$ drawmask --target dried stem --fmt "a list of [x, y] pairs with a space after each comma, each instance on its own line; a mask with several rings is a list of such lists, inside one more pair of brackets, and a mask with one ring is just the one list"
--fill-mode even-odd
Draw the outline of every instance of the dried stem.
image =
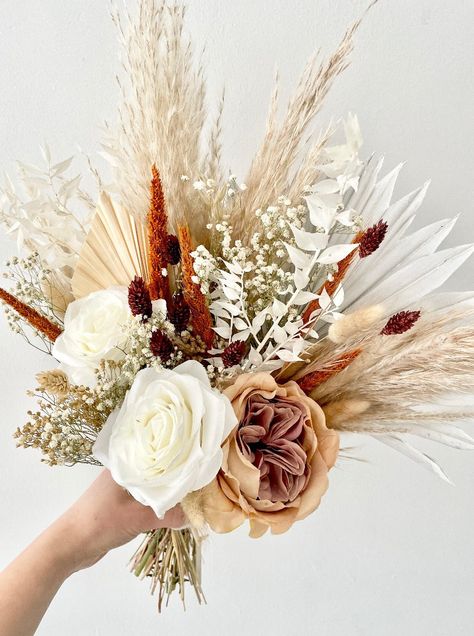
[[178, 586], [181, 600], [185, 606], [185, 586], [188, 582], [194, 589], [199, 604], [206, 602], [201, 586], [201, 561], [200, 540], [196, 538], [190, 529], [176, 530], [161, 528], [148, 533], [131, 561], [133, 573], [139, 578], [152, 577], [151, 590], [153, 594], [158, 587], [158, 611], [161, 612], [164, 601], [167, 607], [170, 596]]

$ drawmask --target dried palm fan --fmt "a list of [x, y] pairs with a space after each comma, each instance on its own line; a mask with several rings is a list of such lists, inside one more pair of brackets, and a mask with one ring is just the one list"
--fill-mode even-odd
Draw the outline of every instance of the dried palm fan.
[[145, 223], [133, 216], [119, 205], [113, 202], [106, 193], [102, 193], [77, 265], [72, 280], [72, 288], [75, 298], [81, 298], [94, 291], [107, 288], [114, 285], [127, 286], [136, 275], [140, 275], [144, 280], [148, 280], [148, 254], [147, 233]]

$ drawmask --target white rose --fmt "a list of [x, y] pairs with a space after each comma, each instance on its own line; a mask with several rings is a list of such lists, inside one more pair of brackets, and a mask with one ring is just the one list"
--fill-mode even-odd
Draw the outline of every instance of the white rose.
[[57, 360], [62, 363], [65, 371], [74, 383], [92, 385], [95, 379], [94, 370], [98, 367], [101, 360], [105, 359], [118, 361], [124, 356], [119, 347], [123, 346], [126, 338], [123, 327], [131, 313], [128, 304], [127, 290], [124, 286], [94, 292], [87, 296], [69, 304], [64, 318], [64, 331], [57, 339], [54, 345], [52, 353]]
[[95, 457], [110, 470], [115, 481], [126, 489], [141, 503], [152, 507], [156, 515], [161, 517], [171, 508], [182, 501], [187, 494], [203, 487], [212, 481], [223, 463], [221, 445], [238, 421], [227, 397], [211, 387], [208, 377], [202, 365], [196, 361], [188, 361], [171, 370], [144, 369], [139, 372], [120, 409], [111, 414], [97, 438], [93, 451]]

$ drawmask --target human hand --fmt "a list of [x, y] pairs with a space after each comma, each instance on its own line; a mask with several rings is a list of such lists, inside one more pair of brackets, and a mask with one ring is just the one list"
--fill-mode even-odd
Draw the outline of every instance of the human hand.
[[158, 519], [150, 508], [142, 505], [123, 489], [114, 482], [108, 470], [104, 470], [73, 506], [48, 528], [9, 565], [0, 575], [0, 634], [12, 636], [30, 636], [34, 633], [53, 597], [66, 578], [74, 572], [93, 565], [110, 550], [126, 543], [142, 532], [161, 527], [179, 528], [185, 524], [185, 517], [179, 505], [168, 512], [162, 520]]
[[180, 507], [176, 506], [166, 514], [163, 519], [158, 519], [150, 507], [143, 506], [113, 480], [108, 470], [103, 470], [99, 476], [77, 501], [49, 529], [58, 536], [58, 541], [63, 543], [65, 564], [70, 573], [91, 566], [101, 559], [107, 552], [128, 542], [143, 532], [162, 527], [179, 528], [185, 525], [185, 516]]

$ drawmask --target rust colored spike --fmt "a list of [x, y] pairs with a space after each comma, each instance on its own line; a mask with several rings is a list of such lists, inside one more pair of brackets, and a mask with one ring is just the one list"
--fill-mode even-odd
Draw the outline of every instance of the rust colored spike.
[[297, 381], [301, 389], [308, 394], [317, 387], [345, 369], [359, 356], [363, 349], [355, 349], [344, 354], [337, 360], [329, 366], [310, 373], [304, 376]]
[[62, 332], [62, 329], [57, 325], [49, 320], [49, 319], [2, 288], [0, 288], [0, 300], [12, 307], [18, 314], [34, 328], [41, 333], [52, 342], [54, 342]]
[[[322, 285], [318, 292], [320, 295], [325, 288], [330, 297], [336, 290], [339, 285], [342, 281], [348, 269], [358, 252], [358, 248], [355, 249], [342, 260], [338, 264], [338, 269], [332, 281], [328, 281]], [[321, 307], [317, 299], [310, 302], [303, 314], [303, 319], [304, 323], [307, 323], [312, 313]], [[364, 232], [360, 232], [353, 238], [352, 244], [359, 243], [364, 235]]]
[[204, 342], [208, 348], [212, 347], [215, 335], [212, 326], [212, 318], [205, 298], [201, 291], [200, 286], [192, 280], [195, 275], [193, 267], [193, 261], [191, 256], [192, 246], [191, 238], [188, 226], [178, 226], [178, 235], [181, 252], [182, 282], [185, 301], [188, 305], [191, 312], [191, 320], [195, 334], [199, 336]]
[[155, 164], [152, 167], [152, 178], [150, 192], [150, 206], [148, 216], [149, 267], [150, 273], [149, 287], [150, 295], [152, 300], [163, 298], [169, 303], [171, 297], [168, 276], [163, 276], [163, 271], [167, 270], [168, 261], [167, 256], [168, 218], [166, 210], [166, 204], [160, 176]]

